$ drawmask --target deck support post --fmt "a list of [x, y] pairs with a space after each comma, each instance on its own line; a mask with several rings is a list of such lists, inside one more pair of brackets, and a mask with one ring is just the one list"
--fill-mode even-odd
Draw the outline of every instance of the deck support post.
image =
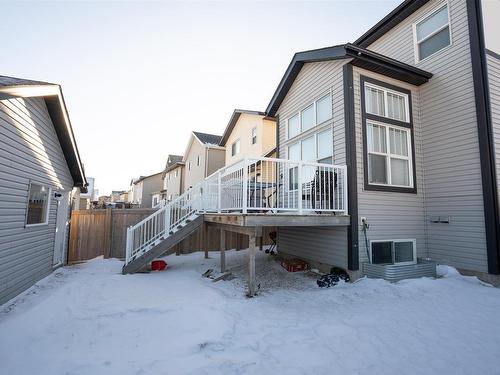
[[220, 229], [220, 267], [221, 273], [224, 273], [225, 271], [225, 258], [226, 238], [226, 232], [222, 229]]
[[256, 292], [255, 279], [255, 265], [256, 245], [256, 232], [249, 235], [249, 271], [248, 288], [248, 292], [247, 297], [251, 297], [255, 296]]
[[204, 255], [205, 259], [207, 259], [209, 258], [208, 254], [209, 248], [208, 250], [209, 245], [208, 232], [208, 226], [205, 222], [202, 227], [203, 235], [202, 233], [203, 243]]

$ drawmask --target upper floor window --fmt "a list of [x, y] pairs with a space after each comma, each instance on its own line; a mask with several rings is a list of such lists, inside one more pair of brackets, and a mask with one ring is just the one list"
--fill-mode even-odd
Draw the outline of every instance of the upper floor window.
[[178, 177], [178, 172], [180, 171], [176, 170], [175, 171], [175, 177]]
[[428, 57], [451, 44], [449, 14], [447, 4], [432, 12], [422, 20], [414, 24], [414, 32], [416, 44], [416, 58], [417, 62]]
[[251, 134], [252, 136], [251, 141], [252, 145], [256, 144], [257, 142], [257, 128], [253, 128], [252, 130], [252, 134]]
[[200, 166], [200, 157], [198, 154], [197, 159], [197, 166]]
[[191, 161], [188, 161], [188, 170], [191, 170]]
[[232, 143], [231, 148], [231, 155], [233, 156], [237, 155], [240, 151], [240, 141], [238, 138], [236, 141]]
[[29, 194], [27, 212], [26, 221], [26, 225], [44, 224], [48, 224], [49, 209], [51, 190], [49, 187], [34, 183], [31, 183], [29, 187]]
[[300, 133], [308, 130], [315, 126], [320, 124], [332, 118], [332, 110], [331, 95], [327, 94], [306, 107], [298, 113], [294, 115], [287, 120], [287, 138], [290, 139], [300, 134]]
[[385, 117], [404, 122], [409, 122], [408, 99], [408, 95], [371, 84], [367, 83], [365, 85], [365, 109], [367, 113], [378, 116]]

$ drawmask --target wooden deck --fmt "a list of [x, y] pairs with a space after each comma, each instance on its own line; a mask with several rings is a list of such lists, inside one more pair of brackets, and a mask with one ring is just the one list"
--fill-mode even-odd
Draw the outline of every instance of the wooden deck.
[[250, 213], [246, 214], [238, 213], [218, 213], [216, 214], [204, 214], [204, 218], [205, 222], [214, 224], [235, 226], [242, 227], [264, 227], [271, 226], [275, 227], [306, 226], [346, 226], [350, 225], [350, 215], [320, 214], [305, 214], [301, 215], [280, 213], [276, 214], [261, 213]]

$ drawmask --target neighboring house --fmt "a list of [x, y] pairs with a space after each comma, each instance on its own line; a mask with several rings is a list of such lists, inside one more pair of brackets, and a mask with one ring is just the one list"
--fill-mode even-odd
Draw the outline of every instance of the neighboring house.
[[77, 207], [74, 208], [79, 210], [90, 209], [92, 206], [92, 204], [95, 192], [94, 187], [94, 178], [92, 177], [87, 177], [87, 182], [88, 184], [86, 193], [80, 193], [79, 205], [78, 209]]
[[228, 166], [244, 158], [270, 156], [274, 155], [276, 147], [276, 119], [268, 117], [263, 112], [235, 109], [223, 134], [220, 142], [220, 146], [225, 147], [225, 165]]
[[[356, 276], [362, 272], [361, 264], [371, 258], [374, 263], [414, 264], [417, 258], [429, 258], [470, 272], [499, 274], [499, 220], [497, 179], [500, 166], [500, 100], [500, 52], [485, 49], [480, 2], [472, 0], [426, 1], [413, 0], [404, 2], [354, 43], [296, 53], [266, 111], [268, 116], [279, 117], [278, 157], [348, 165], [348, 203], [351, 225], [346, 228], [280, 228], [278, 238], [280, 251], [329, 265], [335, 265], [351, 270]], [[370, 225], [365, 238], [363, 230], [363, 219]], [[496, 41], [490, 33], [485, 40]]]
[[185, 164], [182, 160], [184, 156], [178, 155], [169, 155], [163, 174], [162, 175], [163, 181], [162, 200], [170, 201], [178, 197], [183, 191], [184, 168]]
[[185, 191], [216, 171], [225, 165], [225, 149], [219, 145], [221, 140], [221, 136], [197, 132], [192, 132], [182, 161], [185, 165], [183, 191]]
[[4, 303], [52, 272], [57, 267], [66, 261], [69, 214], [71, 200], [77, 186], [84, 194], [87, 183], [60, 85], [15, 78], [0, 76], [0, 263], [0, 304]]
[[129, 192], [127, 191], [122, 191], [119, 195], [119, 201], [122, 202], [127, 203], [128, 201], [128, 196]]
[[125, 197], [123, 195], [127, 192], [123, 191], [112, 191], [111, 194], [111, 201], [112, 203], [121, 202], [125, 202], [125, 200], [121, 198]]
[[162, 179], [162, 172], [160, 172], [147, 176], [142, 176], [137, 179], [133, 179], [131, 182], [133, 198], [132, 204], [140, 208], [151, 208], [153, 200], [153, 195], [158, 194], [162, 187], [163, 182]]

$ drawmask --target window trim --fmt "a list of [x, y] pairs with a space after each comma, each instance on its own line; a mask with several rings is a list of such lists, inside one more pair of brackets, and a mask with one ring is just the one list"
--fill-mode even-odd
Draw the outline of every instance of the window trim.
[[[437, 5], [431, 10], [424, 15], [412, 23], [413, 39], [414, 49], [415, 63], [417, 64], [428, 59], [433, 56], [447, 49], [453, 45], [452, 31], [451, 27], [450, 8], [448, 0], [442, 2]], [[439, 11], [446, 6], [447, 8], [448, 23], [433, 32], [418, 42], [417, 31], [417, 25], [419, 24]], [[421, 60], [419, 53], [419, 44], [433, 36], [439, 32], [445, 29], [447, 26], [449, 29], [449, 38], [450, 40], [448, 45], [426, 57]]]
[[[311, 102], [304, 106], [298, 111], [286, 118], [286, 140], [288, 141], [300, 136], [305, 133], [310, 131], [310, 130], [325, 124], [333, 119], [333, 112], [332, 93], [331, 89], [329, 89], [328, 92], [322, 94], [315, 99]], [[320, 123], [318, 122], [317, 113], [317, 102], [323, 99], [328, 96], [330, 97], [331, 110], [329, 118]], [[314, 125], [304, 131], [302, 124], [302, 112], [307, 109], [313, 105], [313, 111]], [[289, 120], [298, 115], [299, 125], [299, 133], [290, 138], [289, 131]]]
[[[251, 143], [252, 145], [256, 145], [257, 143], [257, 127], [253, 127], [251, 130]], [[254, 134], [255, 131], [255, 136]], [[255, 142], [254, 140], [255, 137]]]
[[[26, 205], [25, 224], [25, 228], [29, 228], [34, 227], [48, 225], [50, 213], [50, 207], [52, 199], [52, 188], [48, 185], [47, 184], [32, 180], [29, 181], [28, 189], [28, 193]], [[28, 219], [28, 215], [29, 203], [31, 187], [33, 184], [41, 186], [46, 187], [48, 188], [48, 192], [47, 209], [45, 214], [45, 218], [44, 222], [40, 223], [35, 223], [29, 224], [27, 223]]]
[[[417, 194], [417, 185], [416, 176], [414, 130], [413, 121], [412, 100], [411, 91], [405, 88], [400, 87], [369, 77], [361, 75], [360, 80], [361, 108], [361, 119], [363, 146], [363, 163], [364, 185], [364, 190], [369, 191], [380, 191]], [[404, 128], [410, 130], [411, 149], [408, 155], [411, 155], [410, 162], [410, 179], [412, 179], [412, 186], [408, 187], [393, 185], [377, 184], [369, 183], [368, 172], [368, 156], [367, 133], [367, 122], [377, 122], [383, 125], [394, 126]], [[407, 117], [409, 121], [405, 122], [371, 114], [366, 112], [365, 95], [365, 84], [367, 83], [407, 95], [408, 101], [408, 113]]]
[[[392, 242], [392, 250], [391, 248], [392, 258], [393, 262], [390, 264], [395, 266], [410, 265], [417, 264], [417, 253], [416, 238], [409, 238], [405, 239], [389, 239], [369, 240], [369, 262], [372, 263], [373, 256], [372, 255], [372, 243], [377, 243]], [[396, 243], [400, 243], [402, 242], [411, 242], [413, 245], [413, 261], [401, 262], [395, 262], [395, 258], [394, 245]]]

